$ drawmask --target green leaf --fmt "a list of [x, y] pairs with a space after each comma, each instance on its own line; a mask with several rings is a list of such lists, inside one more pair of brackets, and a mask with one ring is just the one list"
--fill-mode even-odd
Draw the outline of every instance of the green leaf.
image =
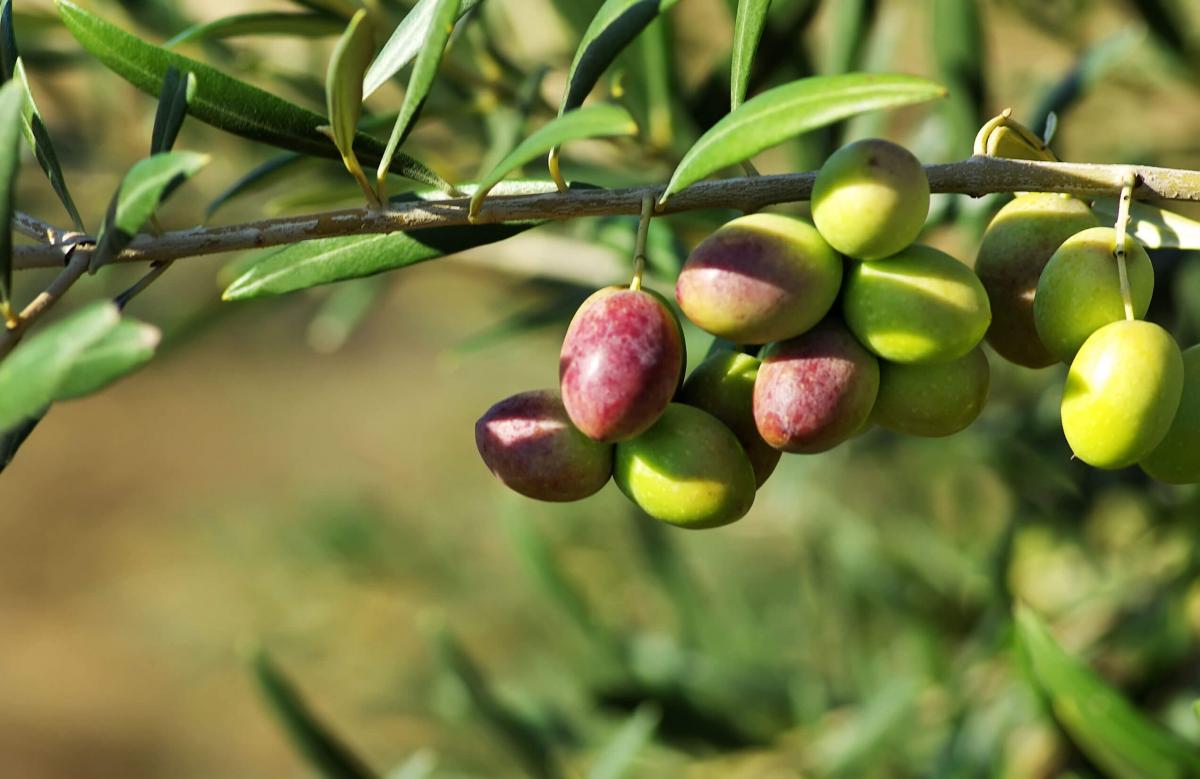
[[132, 319], [122, 319], [117, 326], [91, 345], [77, 357], [54, 395], [56, 400], [73, 399], [97, 392], [142, 367], [151, 360], [161, 339], [161, 333], [158, 328]]
[[772, 0], [739, 0], [735, 22], [731, 72], [731, 110], [737, 109], [745, 99], [748, 88], [754, 54], [760, 41]]
[[477, 213], [488, 192], [511, 172], [567, 142], [584, 139], [635, 135], [638, 130], [636, 123], [625, 109], [611, 104], [596, 104], [558, 117], [540, 128], [522, 142], [479, 182], [471, 201], [471, 214]]
[[832, 76], [816, 76], [797, 80], [766, 91], [749, 100], [714, 125], [691, 147], [675, 170], [660, 202], [665, 202], [670, 196], [714, 172], [747, 159], [762, 151], [800, 134], [869, 111], [892, 108], [930, 100], [945, 95], [945, 89], [933, 81], [908, 75], [856, 73]]
[[194, 95], [196, 82], [192, 73], [183, 74], [172, 65], [166, 72], [153, 126], [150, 153], [152, 155], [171, 150], [177, 137], [187, 113], [188, 104]]
[[621, 779], [629, 774], [638, 755], [651, 741], [661, 718], [661, 713], [653, 704], [642, 704], [629, 717], [612, 740], [605, 748], [587, 775], [588, 779]]
[[[503, 240], [533, 227], [534, 223], [510, 223], [506, 224], [424, 229], [406, 233], [377, 234], [312, 240], [263, 254], [258, 262], [243, 268], [243, 272], [222, 294], [226, 301], [243, 300], [281, 294], [348, 279], [364, 277], [442, 257], [468, 249]], [[554, 191], [546, 182], [514, 182], [506, 191], [511, 194], [533, 194]], [[394, 198], [393, 202], [416, 198], [430, 198], [432, 193], [426, 192]]]
[[276, 175], [293, 167], [299, 162], [307, 159], [302, 155], [292, 152], [286, 152], [262, 163], [249, 171], [231, 185], [219, 195], [207, 206], [205, 214], [206, 220], [211, 218], [219, 208], [229, 201], [240, 195], [253, 190], [270, 182]]
[[[393, 32], [366, 74], [363, 86], [364, 97], [368, 97], [416, 57], [428, 35], [437, 9], [438, 0], [419, 0]], [[458, 17], [462, 17], [479, 4], [483, 0], [461, 0]]]
[[84, 224], [67, 186], [52, 140], [34, 101], [22, 59], [18, 58], [15, 64], [15, 80], [21, 84], [26, 98], [23, 114], [23, 124], [25, 137], [31, 147], [40, 166], [50, 182], [53, 190], [67, 212], [76, 230], [80, 232], [84, 231]]
[[40, 422], [49, 409], [47, 408], [28, 417], [24, 420], [0, 433], [0, 474], [4, 471], [11, 463], [19, 449]]
[[568, 74], [568, 82], [560, 108], [560, 115], [565, 114], [581, 105], [608, 67], [627, 45], [659, 14], [676, 5], [679, 0], [606, 0], [589, 25], [577, 49]]
[[21, 118], [24, 105], [24, 95], [19, 82], [11, 80], [0, 88], [0, 225], [5, 225], [0, 231], [0, 327], [10, 310], [12, 297], [12, 232], [10, 227], [14, 210], [15, 187], [20, 163]]
[[1106, 684], [1088, 667], [1069, 655], [1061, 648], [1036, 614], [1026, 606], [1019, 606], [1015, 613], [1017, 643], [1033, 682], [1046, 700], [1055, 717], [1079, 748], [1098, 766], [1115, 779], [1180, 779], [1200, 775], [1200, 753], [1191, 745], [1147, 719], [1121, 695]]
[[19, 53], [16, 43], [11, 0], [3, 0], [0, 10], [0, 66], [5, 81], [13, 78], [16, 68], [16, 63]]
[[164, 43], [163, 47], [169, 49], [185, 43], [258, 35], [279, 35], [304, 38], [318, 38], [339, 34], [344, 28], [344, 23], [336, 17], [323, 13], [296, 13], [267, 11], [238, 14], [191, 26]]
[[377, 172], [380, 195], [384, 196], [383, 183], [393, 155], [410, 133], [432, 87], [440, 63], [456, 21], [460, 14], [460, 0], [436, 0], [431, 14], [426, 36], [416, 58], [402, 105]]
[[[85, 49], [116, 73], [144, 92], [156, 97], [160, 94], [167, 69], [173, 65], [179, 70], [195, 74], [197, 82], [196, 94], [189, 105], [189, 113], [199, 120], [236, 135], [307, 155], [340, 159], [339, 150], [317, 128], [327, 123], [326, 118], [225, 74], [205, 64], [150, 44], [85, 11], [69, 0], [56, 0], [62, 21]], [[400, 154], [394, 172], [428, 185], [448, 190], [450, 185], [414, 158]], [[361, 133], [356, 138], [354, 149], [361, 161], [375, 166], [381, 157], [384, 145], [376, 139]]]
[[305, 756], [313, 767], [326, 779], [374, 779], [374, 772], [317, 718], [292, 682], [287, 678], [266, 653], [260, 651], [253, 659], [253, 672], [261, 690], [294, 744]]
[[108, 301], [97, 301], [66, 318], [32, 335], [15, 349], [0, 365], [0, 430], [8, 430], [39, 414], [53, 401], [77, 358], [88, 348], [117, 326], [120, 318], [116, 306]]
[[343, 23], [337, 27], [340, 32], [345, 22], [350, 19], [356, 12], [362, 8], [362, 4], [353, 0], [292, 0], [298, 4], [316, 12], [342, 18]]
[[170, 195], [179, 184], [193, 175], [209, 161], [209, 156], [193, 152], [164, 152], [139, 161], [127, 173], [111, 202], [88, 270], [95, 272], [128, 245], [164, 199]]
[[[1165, 248], [1176, 248], [1188, 250], [1200, 250], [1200, 222], [1171, 211], [1144, 203], [1134, 202], [1131, 206], [1128, 230], [1144, 247], [1152, 249]], [[1117, 199], [1103, 198], [1094, 201], [1093, 210], [1104, 222], [1115, 223], [1118, 211]]]
[[327, 72], [326, 85], [326, 99], [333, 139], [348, 167], [354, 155], [354, 141], [361, 112], [362, 96], [362, 77], [373, 55], [373, 36], [366, 10], [360, 10], [352, 17], [333, 52]]

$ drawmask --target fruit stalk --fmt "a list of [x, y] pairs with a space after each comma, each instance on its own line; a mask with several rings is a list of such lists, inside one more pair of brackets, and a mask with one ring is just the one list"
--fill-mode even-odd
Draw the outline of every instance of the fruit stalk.
[[1136, 185], [1136, 175], [1131, 172], [1128, 176], [1121, 192], [1115, 227], [1115, 236], [1114, 254], [1117, 261], [1120, 283], [1120, 289], [1126, 319], [1131, 321], [1135, 319], [1135, 314], [1126, 262], [1126, 237], [1133, 192]]
[[630, 289], [636, 291], [641, 289], [646, 262], [646, 248], [649, 224], [654, 212], [654, 199], [649, 194], [643, 198], [639, 224], [636, 236], [634, 255], [634, 269], [633, 278], [630, 285]]

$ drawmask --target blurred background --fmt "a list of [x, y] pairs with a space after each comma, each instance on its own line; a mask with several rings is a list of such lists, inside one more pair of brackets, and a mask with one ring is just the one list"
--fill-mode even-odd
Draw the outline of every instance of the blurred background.
[[[0, 751], [4, 775], [26, 779], [311, 776], [256, 687], [248, 656], [262, 646], [326, 721], [382, 776], [596, 776], [616, 753], [635, 753], [626, 775], [706, 777], [1097, 777], [1109, 775], [1066, 736], [1039, 701], [1013, 651], [1012, 603], [1022, 601], [1048, 622], [1064, 647], [1086, 661], [1149, 717], [1200, 749], [1200, 549], [1200, 492], [1152, 484], [1135, 469], [1105, 474], [1072, 462], [1056, 418], [1064, 367], [1032, 372], [994, 359], [990, 406], [971, 429], [945, 440], [907, 439], [877, 429], [824, 456], [787, 456], [745, 520], [722, 530], [690, 533], [655, 524], [631, 508], [613, 485], [581, 504], [541, 505], [507, 492], [477, 460], [472, 423], [490, 404], [516, 391], [555, 385], [558, 347], [569, 313], [594, 287], [627, 280], [636, 219], [610, 218], [547, 226], [455, 258], [259, 303], [220, 304], [235, 256], [185, 259], [131, 305], [130, 314], [163, 327], [165, 345], [148, 368], [98, 396], [54, 407], [0, 479]], [[941, 79], [952, 97], [935, 105], [869, 116], [787, 143], [754, 160], [762, 172], [811, 170], [847, 139], [878, 134], [906, 144], [927, 164], [967, 157], [978, 126], [1005, 107], [1038, 132], [1056, 115], [1055, 151], [1065, 160], [1200, 167], [1200, 7], [1195, 2], [1092, 0], [775, 0], [750, 92], [814, 73], [890, 69]], [[470, 180], [555, 112], [573, 51], [597, 0], [486, 0], [457, 34], [409, 149], [450, 179]], [[735, 1], [686, 0], [647, 30], [596, 90], [630, 105], [644, 130], [641, 139], [570, 146], [563, 167], [570, 177], [608, 186], [664, 181], [689, 143], [728, 110], [728, 65]], [[46, 3], [15, 0], [15, 30], [35, 92], [84, 218], [94, 230], [122, 173], [147, 151], [155, 103], [83, 54]], [[310, 40], [263, 35], [184, 43], [178, 49], [323, 113], [323, 70], [342, 21]], [[212, 224], [357, 204], [358, 189], [337, 163], [307, 159], [259, 180], [211, 214]], [[212, 151], [216, 160], [159, 214], [166, 229], [199, 224], [209, 204], [245, 172], [280, 154], [188, 121], [176, 147]], [[158, 44], [201, 21], [247, 10], [298, 10], [288, 2], [91, 1], [89, 9]], [[1185, 348], [1200, 339], [1200, 263], [1183, 251], [1153, 252], [1158, 277], [1150, 318], [1172, 328]], [[926, 239], [971, 263], [983, 227], [1006, 198], [935, 198]], [[666, 291], [688, 248], [733, 214], [702, 212], [655, 220], [651, 238], [653, 284]], [[24, 166], [17, 205], [58, 225], [68, 222], [34, 163]], [[109, 268], [72, 290], [71, 304], [122, 291], [141, 269]], [[404, 75], [367, 102], [383, 118], [399, 107]], [[394, 25], [409, 4], [377, 0], [372, 12]], [[22, 271], [16, 294], [31, 297], [50, 277]], [[703, 358], [709, 339], [689, 327], [691, 363]], [[343, 2], [305, 2], [338, 14]]]

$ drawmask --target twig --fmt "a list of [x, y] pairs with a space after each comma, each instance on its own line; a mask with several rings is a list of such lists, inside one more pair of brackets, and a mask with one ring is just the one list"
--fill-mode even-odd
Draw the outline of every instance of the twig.
[[65, 250], [67, 261], [66, 266], [42, 293], [33, 299], [21, 312], [15, 327], [0, 331], [0, 359], [6, 356], [17, 344], [29, 325], [49, 310], [76, 281], [87, 272], [90, 252], [80, 251], [80, 246], [75, 244], [70, 245], [56, 247], [61, 261]]
[[[154, 236], [141, 235], [112, 262], [150, 262], [291, 244], [312, 239], [468, 225], [468, 197], [398, 204], [388, 210], [354, 209], [278, 218], [222, 227], [201, 227]], [[1135, 198], [1200, 201], [1200, 171], [1139, 166], [1038, 162], [987, 157], [973, 157], [961, 162], [926, 167], [932, 191], [980, 196], [995, 192], [1059, 192], [1091, 197], [1118, 195], [1130, 170], [1139, 178]], [[520, 221], [565, 220], [579, 217], [639, 214], [644, 197], [661, 195], [661, 186], [612, 190], [584, 189], [533, 195], [488, 197], [474, 224]], [[806, 200], [810, 195], [815, 172], [702, 181], [671, 197], [662, 213], [707, 209], [755, 210], [774, 204]], [[59, 266], [62, 256], [55, 247], [19, 247], [14, 250], [14, 268], [21, 269]], [[93, 249], [82, 245], [77, 251], [87, 256]]]
[[44, 221], [24, 212], [16, 211], [13, 215], [13, 228], [18, 232], [26, 236], [47, 244], [57, 244], [65, 232]]

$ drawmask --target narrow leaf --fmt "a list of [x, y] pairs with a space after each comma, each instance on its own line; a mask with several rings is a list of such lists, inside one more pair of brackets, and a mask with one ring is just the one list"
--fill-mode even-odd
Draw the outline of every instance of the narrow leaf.
[[157, 109], [152, 134], [150, 153], [152, 155], [171, 150], [187, 113], [188, 104], [194, 95], [196, 82], [193, 73], [183, 73], [171, 65], [164, 78], [164, 82]]
[[22, 421], [0, 433], [0, 474], [11, 464], [17, 452], [48, 411], [47, 408], [28, 417]]
[[53, 190], [67, 212], [76, 230], [83, 232], [84, 224], [67, 186], [63, 172], [52, 140], [34, 101], [22, 58], [17, 58], [15, 66], [15, 81], [20, 83], [25, 94], [25, 107], [23, 113], [23, 124], [25, 137], [31, 147], [40, 166], [50, 182]]
[[[156, 97], [160, 94], [167, 69], [173, 65], [179, 70], [196, 74], [196, 91], [188, 112], [199, 120], [231, 133], [302, 154], [340, 159], [338, 149], [317, 128], [328, 122], [321, 116], [197, 61], [150, 44], [85, 11], [69, 0], [56, 0], [62, 21], [85, 49], [116, 73], [144, 92]], [[401, 153], [395, 165], [395, 172], [419, 182], [443, 189], [451, 189], [446, 182], [417, 160]], [[356, 138], [354, 149], [361, 161], [375, 166], [381, 157], [384, 145], [376, 139], [361, 133]]]
[[1105, 683], [1088, 667], [1065, 652], [1033, 611], [1021, 605], [1015, 613], [1017, 642], [1033, 682], [1045, 698], [1055, 717], [1082, 751], [1098, 766], [1115, 779], [1180, 779], [1200, 775], [1200, 752], [1177, 736], [1148, 720], [1121, 695]]
[[374, 774], [359, 757], [355, 754], [317, 718], [292, 682], [282, 672], [265, 652], [259, 652], [254, 659], [253, 666], [255, 677], [267, 701], [297, 748], [303, 753], [313, 767], [326, 779], [373, 779]]
[[16, 63], [19, 53], [16, 43], [11, 0], [3, 0], [0, 10], [0, 66], [5, 81], [13, 78], [16, 68]]
[[238, 14], [191, 26], [164, 43], [164, 48], [173, 48], [185, 43], [259, 35], [279, 35], [304, 38], [318, 38], [340, 34], [345, 24], [336, 17], [323, 13], [296, 13], [267, 11]]
[[[1131, 204], [1128, 230], [1144, 247], [1153, 249], [1164, 248], [1176, 248], [1188, 250], [1200, 250], [1200, 222], [1171, 211], [1147, 204], [1135, 202]], [[1115, 222], [1118, 211], [1117, 199], [1096, 200], [1092, 209], [1104, 222]]]
[[[437, 0], [419, 0], [396, 28], [367, 72], [364, 79], [363, 90], [364, 97], [368, 97], [416, 57], [428, 35], [436, 12]], [[458, 16], [459, 20], [483, 0], [461, 0]]]
[[[512, 223], [508, 224], [423, 229], [411, 232], [319, 239], [289, 246], [281, 250], [266, 252], [253, 264], [240, 264], [241, 274], [223, 293], [223, 299], [229, 301], [250, 299], [281, 294], [348, 279], [364, 277], [442, 257], [472, 248], [503, 240], [533, 227], [535, 223]], [[504, 190], [509, 194], [537, 194], [554, 190], [545, 182], [511, 182]], [[392, 202], [430, 198], [434, 194], [427, 191], [394, 198]]]
[[589, 25], [577, 49], [568, 74], [568, 82], [560, 108], [560, 116], [580, 106], [608, 67], [628, 44], [659, 14], [672, 8], [680, 0], [606, 0]]
[[739, 0], [735, 22], [731, 74], [731, 110], [737, 109], [745, 99], [749, 84], [754, 53], [760, 41], [772, 0]]
[[9, 228], [13, 217], [15, 188], [20, 162], [20, 144], [24, 95], [19, 82], [10, 80], [0, 88], [0, 225], [4, 226], [0, 231], [0, 327], [10, 312], [12, 296], [12, 232]]
[[471, 214], [477, 213], [488, 192], [511, 172], [567, 142], [584, 139], [635, 135], [638, 130], [636, 123], [625, 109], [611, 104], [597, 104], [560, 116], [546, 124], [522, 142], [479, 182], [471, 201]]
[[661, 712], [651, 704], [643, 704], [633, 712], [604, 750], [587, 775], [589, 779], [621, 779], [631, 773], [634, 761], [638, 755], [651, 741], [661, 718]]
[[158, 328], [132, 319], [122, 319], [117, 326], [91, 345], [77, 357], [55, 394], [56, 401], [81, 397], [98, 391], [139, 369], [151, 360], [161, 339], [161, 333]]
[[832, 76], [817, 76], [801, 79], [766, 91], [749, 100], [709, 129], [688, 151], [674, 172], [661, 201], [718, 170], [738, 163], [799, 134], [869, 111], [892, 108], [926, 101], [946, 95], [945, 88], [925, 78], [896, 74], [875, 74], [855, 73]]
[[427, 29], [427, 34], [416, 59], [399, 113], [377, 172], [380, 194], [383, 195], [383, 182], [395, 151], [405, 141], [417, 118], [432, 87], [442, 57], [460, 12], [461, 0], [436, 0]]
[[97, 247], [91, 258], [90, 271], [94, 272], [127, 246], [165, 198], [181, 183], [192, 176], [209, 161], [209, 156], [193, 152], [164, 152], [139, 161], [127, 173], [112, 200], [97, 242]]
[[373, 36], [366, 10], [360, 10], [353, 16], [333, 52], [327, 72], [326, 83], [326, 100], [333, 140], [349, 170], [357, 166], [354, 145], [362, 101], [362, 78], [373, 54]]
[[119, 321], [119, 314], [115, 305], [107, 301], [97, 301], [66, 318], [32, 335], [14, 350], [0, 365], [0, 430], [8, 430], [39, 414], [53, 401], [76, 359], [90, 346], [116, 327]]

